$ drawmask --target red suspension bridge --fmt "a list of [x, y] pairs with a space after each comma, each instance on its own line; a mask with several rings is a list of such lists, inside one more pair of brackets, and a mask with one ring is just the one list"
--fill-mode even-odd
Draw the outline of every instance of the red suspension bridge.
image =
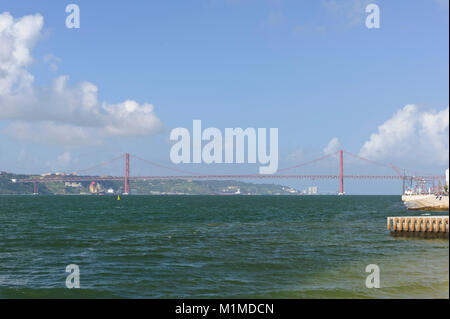
[[[123, 154], [110, 160], [82, 170], [78, 170], [76, 174], [53, 176], [55, 175], [35, 177], [24, 179], [16, 179], [17, 183], [34, 183], [34, 193], [38, 194], [38, 183], [63, 182], [89, 182], [112, 181], [123, 181], [124, 185], [124, 193], [130, 193], [130, 181], [147, 180], [229, 180], [256, 179], [287, 179], [310, 180], [339, 180], [339, 193], [344, 195], [344, 180], [350, 179], [358, 179], [401, 180], [405, 183], [407, 181], [430, 181], [434, 184], [438, 180], [446, 179], [444, 176], [423, 174], [421, 175], [407, 176], [404, 169], [403, 171], [392, 164], [386, 164], [364, 158], [358, 155], [342, 150], [290, 167], [279, 169], [277, 174], [268, 175], [260, 174], [230, 174], [226, 175], [210, 174], [202, 174], [188, 171], [153, 162], [128, 153]], [[394, 171], [396, 175], [344, 175], [344, 155], [378, 166], [388, 168]], [[313, 175], [297, 174], [284, 174], [286, 172], [322, 161], [329, 158], [338, 156], [339, 162], [339, 170], [338, 174]], [[130, 176], [130, 168], [131, 158], [143, 162], [152, 166], [169, 170], [177, 173], [176, 175], [144, 176]], [[100, 168], [118, 160], [124, 160], [125, 167], [123, 176], [94, 176], [82, 175], [89, 171]]]

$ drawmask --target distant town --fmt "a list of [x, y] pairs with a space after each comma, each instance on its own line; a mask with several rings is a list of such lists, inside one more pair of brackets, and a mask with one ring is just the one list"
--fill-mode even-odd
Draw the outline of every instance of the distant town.
[[[145, 180], [132, 182], [130, 190], [130, 194], [143, 195], [320, 195], [318, 186], [308, 186], [307, 188], [299, 190], [291, 187], [274, 184], [262, 184], [228, 180], [221, 181], [213, 180], [200, 181], [196, 180], [183, 180]], [[39, 183], [39, 194], [44, 195], [118, 195], [124, 192], [122, 181], [107, 181], [97, 182], [93, 176], [93, 181], [79, 182], [51, 182]], [[49, 173], [38, 175], [22, 175], [5, 172], [0, 172], [0, 195], [22, 195], [33, 194], [34, 191], [32, 183], [18, 183], [18, 179], [37, 178], [44, 179], [59, 176], [77, 176], [76, 173], [69, 174], [63, 173]]]

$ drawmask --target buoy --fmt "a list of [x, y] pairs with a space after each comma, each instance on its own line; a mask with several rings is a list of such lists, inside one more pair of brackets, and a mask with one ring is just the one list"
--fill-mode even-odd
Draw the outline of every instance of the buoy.
[[117, 200], [120, 200], [120, 196], [119, 194]]

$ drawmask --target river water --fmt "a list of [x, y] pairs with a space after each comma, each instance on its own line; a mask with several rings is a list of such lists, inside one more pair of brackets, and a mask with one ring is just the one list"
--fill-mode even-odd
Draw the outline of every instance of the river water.
[[[120, 199], [108, 196], [0, 196], [0, 298], [269, 298], [449, 298], [449, 239], [432, 239], [392, 237], [386, 229], [386, 216], [419, 215], [425, 212], [406, 212], [399, 196], [125, 196]], [[66, 289], [66, 266], [70, 264], [77, 264], [80, 270], [80, 289]], [[366, 288], [366, 267], [370, 264], [378, 265], [380, 272], [380, 288]]]

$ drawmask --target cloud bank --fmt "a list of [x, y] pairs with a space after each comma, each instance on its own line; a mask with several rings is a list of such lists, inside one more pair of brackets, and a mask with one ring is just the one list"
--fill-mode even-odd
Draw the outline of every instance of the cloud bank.
[[324, 148], [323, 152], [325, 155], [329, 155], [335, 153], [340, 150], [341, 146], [339, 141], [337, 137], [335, 137], [331, 139], [327, 146], [327, 147]]
[[0, 13], [0, 120], [6, 120], [10, 122], [4, 130], [8, 134], [18, 139], [67, 145], [81, 145], [102, 143], [105, 139], [113, 137], [127, 137], [149, 135], [159, 131], [162, 127], [162, 123], [155, 114], [153, 105], [145, 103], [141, 104], [133, 100], [129, 100], [116, 104], [110, 104], [98, 101], [98, 88], [95, 84], [88, 82], [79, 83], [73, 86], [69, 85], [69, 76], [58, 76], [50, 87], [38, 87], [34, 85], [34, 77], [27, 69], [33, 61], [32, 50], [40, 37], [44, 22], [44, 18], [40, 14], [25, 16], [18, 19], [13, 18], [10, 13]]
[[371, 135], [370, 139], [364, 143], [360, 151], [360, 155], [364, 157], [379, 160], [394, 159], [409, 160], [415, 163], [448, 165], [449, 157], [449, 107], [439, 111], [434, 110], [428, 111], [422, 111], [415, 105], [406, 105], [406, 106], [398, 111], [389, 119], [379, 126], [377, 133]]

